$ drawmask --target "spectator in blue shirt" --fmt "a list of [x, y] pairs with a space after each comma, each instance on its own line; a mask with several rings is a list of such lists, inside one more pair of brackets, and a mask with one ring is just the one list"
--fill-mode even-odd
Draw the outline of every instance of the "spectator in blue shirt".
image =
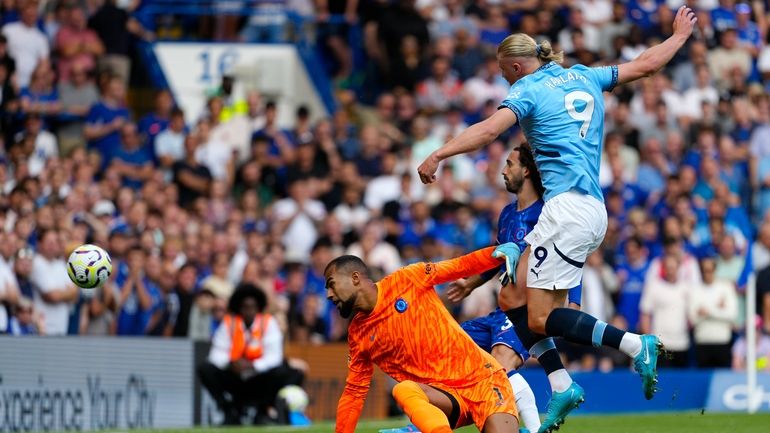
[[492, 233], [492, 229], [488, 221], [480, 215], [474, 215], [473, 209], [466, 205], [458, 207], [456, 214], [456, 224], [460, 243], [466, 251], [472, 251], [493, 244]]
[[20, 106], [23, 113], [28, 114], [37, 114], [47, 120], [52, 116], [58, 114], [62, 107], [55, 84], [55, 75], [48, 62], [39, 62], [31, 76], [29, 86], [21, 89], [20, 96]]
[[134, 246], [129, 251], [127, 257], [128, 273], [121, 282], [116, 278], [115, 282], [119, 290], [118, 299], [119, 311], [117, 323], [117, 335], [145, 335], [153, 313], [160, 304], [160, 294], [158, 289], [149, 279], [144, 272], [146, 257], [145, 251], [140, 246]]
[[620, 283], [620, 287], [618, 295], [617, 312], [627, 321], [629, 331], [638, 330], [639, 315], [639, 305], [645, 281], [645, 277], [649, 268], [650, 260], [649, 253], [643, 244], [641, 239], [633, 237], [626, 241], [624, 248], [625, 255], [623, 263], [619, 263], [616, 269]]
[[667, 155], [664, 154], [660, 141], [654, 137], [650, 137], [641, 150], [641, 160], [637, 174], [637, 186], [644, 192], [649, 195], [661, 193], [664, 190], [666, 181], [664, 175], [668, 175], [671, 171]]
[[694, 195], [708, 201], [714, 198], [714, 190], [721, 181], [719, 166], [715, 159], [710, 157], [706, 157], [701, 159], [699, 180], [693, 191], [693, 195]]
[[717, 135], [715, 130], [710, 126], [699, 126], [695, 145], [687, 153], [684, 158], [683, 164], [691, 166], [697, 170], [701, 165], [701, 159], [705, 156], [710, 156], [715, 157], [717, 149]]
[[145, 136], [149, 145], [153, 145], [156, 136], [167, 128], [169, 124], [172, 112], [174, 108], [174, 101], [171, 93], [167, 90], [161, 90], [155, 97], [155, 110], [141, 118], [138, 122], [138, 127], [139, 133]]
[[132, 123], [127, 123], [120, 130], [120, 146], [114, 152], [108, 164], [109, 168], [118, 172], [123, 181], [123, 185], [135, 189], [141, 188], [144, 182], [150, 179], [154, 174], [154, 169], [153, 158], [150, 146], [143, 142], [142, 137], [138, 133], [136, 126]]
[[122, 79], [116, 75], [108, 79], [103, 88], [101, 100], [91, 107], [86, 119], [86, 123], [83, 132], [88, 144], [88, 149], [97, 151], [102, 159], [102, 168], [106, 167], [107, 163], [111, 160], [114, 153], [120, 146], [120, 130], [130, 119], [130, 115], [125, 103], [126, 90]]
[[721, 32], [729, 28], [736, 28], [737, 22], [735, 0], [719, 0], [719, 6], [711, 11], [711, 19], [713, 27], [717, 32]]
[[39, 335], [42, 327], [40, 323], [41, 317], [35, 317], [32, 301], [25, 297], [21, 297], [15, 310], [14, 316], [10, 319], [8, 327], [8, 333], [15, 336]]
[[672, 174], [667, 177], [666, 186], [660, 199], [652, 205], [650, 212], [653, 216], [660, 220], [672, 214], [676, 201], [683, 192], [680, 176], [677, 174]]
[[748, 4], [743, 3], [736, 5], [735, 10], [736, 26], [739, 43], [748, 49], [754, 58], [758, 56], [762, 43], [762, 37], [758, 27], [751, 19], [751, 8]]
[[649, 33], [652, 29], [658, 25], [659, 20], [658, 16], [659, 14], [658, 10], [660, 5], [664, 3], [662, 0], [631, 0], [627, 3], [628, 17], [632, 24], [639, 26], [645, 33]]
[[635, 207], [644, 207], [648, 197], [648, 193], [640, 188], [637, 184], [628, 183], [623, 179], [624, 173], [623, 163], [619, 160], [614, 160], [611, 167], [613, 179], [611, 184], [603, 189], [603, 193], [606, 199], [609, 193], [614, 192], [619, 194], [623, 201], [623, 208], [626, 212]]

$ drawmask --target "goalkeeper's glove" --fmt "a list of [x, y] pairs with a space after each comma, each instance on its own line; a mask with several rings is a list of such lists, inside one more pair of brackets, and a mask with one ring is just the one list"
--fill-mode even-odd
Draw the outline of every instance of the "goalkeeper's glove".
[[493, 257], [498, 258], [505, 258], [505, 263], [506, 271], [504, 275], [500, 280], [503, 281], [506, 275], [514, 284], [516, 281], [516, 269], [521, 253], [521, 251], [517, 244], [510, 242], [508, 243], [502, 244], [496, 247], [492, 254]]

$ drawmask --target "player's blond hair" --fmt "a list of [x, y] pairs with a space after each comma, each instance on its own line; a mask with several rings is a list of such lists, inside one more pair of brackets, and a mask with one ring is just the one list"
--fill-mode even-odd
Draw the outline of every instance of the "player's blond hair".
[[554, 52], [552, 47], [549, 41], [545, 40], [538, 44], [533, 38], [523, 33], [518, 33], [507, 36], [500, 44], [497, 49], [498, 56], [502, 58], [525, 57], [537, 57], [541, 62], [546, 63], [553, 61], [559, 63], [563, 61], [564, 55], [562, 51]]

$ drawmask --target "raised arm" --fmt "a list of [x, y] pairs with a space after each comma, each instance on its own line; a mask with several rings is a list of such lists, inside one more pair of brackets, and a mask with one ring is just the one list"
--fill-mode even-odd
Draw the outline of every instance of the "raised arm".
[[692, 33], [697, 19], [694, 12], [688, 7], [682, 5], [677, 12], [673, 25], [673, 35], [661, 43], [646, 50], [635, 59], [631, 61], [618, 66], [618, 84], [623, 84], [634, 81], [647, 76], [653, 75], [670, 61], [678, 50], [682, 48]]
[[467, 128], [463, 132], [429, 155], [418, 168], [418, 173], [422, 182], [426, 184], [434, 182], [436, 178], [435, 174], [441, 161], [459, 154], [469, 153], [480, 149], [489, 144], [502, 133], [517, 123], [517, 117], [512, 110], [500, 109], [488, 118]]
[[412, 277], [418, 280], [427, 287], [437, 285], [478, 274], [499, 266], [503, 261], [492, 256], [495, 247], [487, 247], [453, 259], [432, 263], [419, 263], [405, 268], [412, 273]]

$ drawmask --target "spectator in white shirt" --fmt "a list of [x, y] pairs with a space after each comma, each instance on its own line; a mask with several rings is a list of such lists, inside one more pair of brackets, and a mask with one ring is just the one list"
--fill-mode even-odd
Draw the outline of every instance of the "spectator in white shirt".
[[43, 171], [48, 160], [59, 156], [59, 151], [56, 136], [43, 128], [42, 118], [37, 114], [29, 114], [25, 122], [25, 129], [17, 135], [17, 140], [29, 139], [34, 147], [31, 150], [28, 161], [28, 167], [30, 175], [37, 176]]
[[744, 268], [746, 261], [745, 257], [738, 251], [734, 237], [727, 235], [722, 237], [717, 246], [718, 252], [716, 274], [717, 278], [728, 280], [733, 284], [737, 283]]
[[696, 347], [697, 367], [702, 368], [729, 368], [731, 361], [730, 350], [733, 326], [737, 317], [737, 297], [734, 284], [722, 279], [716, 279], [715, 275], [716, 263], [713, 258], [703, 258], [701, 262], [702, 284], [693, 286], [689, 306], [689, 314], [690, 322], [694, 328], [694, 339]]
[[480, 109], [484, 103], [489, 100], [500, 101], [506, 97], [510, 88], [501, 76], [496, 56], [489, 56], [481, 66], [475, 76], [467, 80], [463, 85], [462, 91], [466, 101], [472, 101], [474, 105], [466, 108]]
[[395, 168], [398, 161], [396, 155], [390, 152], [383, 154], [381, 162], [381, 174], [368, 183], [364, 195], [364, 204], [372, 211], [379, 212], [382, 208], [384, 204], [390, 201], [397, 200], [401, 192], [401, 177], [395, 174]]
[[688, 365], [688, 351], [690, 347], [690, 342], [688, 328], [688, 308], [690, 285], [679, 279], [678, 270], [681, 262], [677, 256], [669, 254], [662, 257], [662, 278], [647, 279], [643, 290], [640, 305], [641, 318], [640, 323], [641, 333], [659, 335], [671, 358], [658, 360], [665, 366], [683, 368]]
[[16, 61], [16, 74], [18, 86], [23, 88], [28, 86], [32, 75], [40, 60], [49, 58], [50, 49], [48, 40], [43, 32], [37, 28], [38, 12], [38, 3], [33, 0], [26, 0], [20, 7], [20, 21], [7, 24], [2, 28], [2, 33], [7, 37], [9, 54]]
[[605, 263], [602, 257], [603, 251], [597, 250], [588, 257], [585, 263], [584, 273], [582, 281], [583, 286], [582, 297], [582, 310], [600, 320], [608, 322], [612, 319], [614, 312], [614, 308], [611, 297], [612, 294], [617, 292], [619, 287], [619, 281], [617, 276], [611, 267]]
[[310, 252], [318, 237], [317, 225], [326, 217], [325, 207], [321, 202], [313, 198], [312, 184], [306, 178], [300, 178], [293, 181], [288, 187], [289, 197], [280, 200], [275, 203], [272, 210], [272, 217], [274, 222], [273, 229], [275, 234], [282, 238], [286, 251], [287, 260], [303, 263], [307, 262]]
[[224, 105], [225, 101], [222, 97], [216, 96], [209, 99], [207, 106], [210, 131], [209, 139], [224, 144], [231, 152], [235, 152], [241, 160], [245, 162], [248, 158], [249, 149], [252, 135], [248, 124], [243, 122], [237, 122], [233, 123], [233, 117], [224, 115]]
[[333, 213], [342, 226], [342, 230], [346, 233], [352, 230], [360, 230], [370, 218], [370, 210], [363, 206], [362, 201], [361, 193], [360, 189], [354, 186], [349, 186], [344, 189], [343, 193], [342, 202], [334, 209]]
[[196, 151], [195, 157], [198, 162], [208, 168], [214, 179], [223, 180], [229, 185], [232, 184], [234, 173], [234, 152], [232, 147], [226, 143], [218, 140], [211, 133], [211, 122], [207, 119], [202, 119], [198, 124], [196, 132], [201, 143]]
[[181, 109], [175, 108], [170, 115], [169, 127], [157, 135], [154, 142], [156, 156], [164, 173], [164, 177], [167, 182], [171, 181], [173, 177], [173, 173], [172, 168], [175, 163], [184, 159], [185, 153], [184, 147], [185, 133], [185, 128], [184, 113]]
[[696, 86], [689, 89], [684, 93], [681, 101], [681, 105], [675, 113], [679, 116], [684, 116], [696, 120], [700, 120], [703, 116], [703, 112], [702, 107], [704, 103], [709, 103], [715, 105], [719, 103], [719, 94], [717, 90], [711, 83], [711, 75], [708, 67], [704, 65], [700, 65], [696, 67]]
[[715, 81], [719, 88], [723, 90], [729, 89], [731, 85], [731, 75], [736, 68], [744, 79], [748, 78], [752, 65], [752, 56], [742, 47], [738, 43], [737, 31], [733, 28], [729, 28], [724, 30], [720, 36], [720, 45], [709, 52], [708, 63]]
[[685, 251], [682, 240], [678, 237], [668, 237], [664, 239], [664, 246], [665, 256], [653, 259], [645, 277], [645, 281], [658, 280], [662, 280], [664, 277], [662, 262], [666, 255], [677, 257], [679, 263], [677, 280], [685, 284], [692, 286], [698, 284], [702, 281], [699, 266], [696, 258]]
[[594, 52], [598, 52], [600, 48], [600, 33], [596, 27], [588, 23], [581, 9], [577, 7], [573, 7], [570, 11], [569, 18], [569, 26], [560, 31], [558, 35], [558, 42], [561, 49], [565, 52], [572, 52], [574, 49], [571, 36], [574, 29], [579, 29], [583, 32], [585, 45], [587, 49]]
[[397, 249], [392, 245], [384, 241], [385, 232], [383, 224], [380, 220], [373, 220], [364, 227], [360, 240], [349, 247], [346, 254], [358, 256], [364, 260], [373, 268], [380, 270], [385, 275], [392, 273], [402, 266], [401, 259]]
[[34, 296], [35, 310], [43, 314], [44, 320], [44, 327], [41, 331], [48, 335], [65, 335], [68, 329], [70, 305], [78, 299], [79, 293], [78, 289], [70, 280], [67, 274], [66, 263], [63, 257], [63, 250], [58, 232], [54, 230], [44, 230], [39, 233], [37, 246], [38, 250], [32, 264], [31, 281], [35, 291]]

